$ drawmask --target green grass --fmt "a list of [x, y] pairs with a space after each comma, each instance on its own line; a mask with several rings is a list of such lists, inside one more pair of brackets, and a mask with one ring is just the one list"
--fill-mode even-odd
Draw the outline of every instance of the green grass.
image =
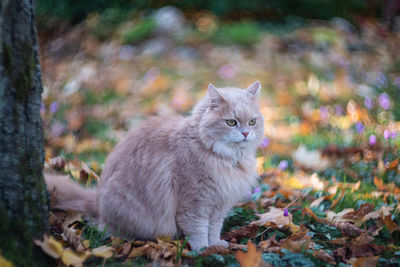
[[95, 248], [104, 245], [108, 244], [111, 241], [109, 237], [106, 233], [106, 228], [102, 231], [100, 231], [97, 227], [90, 224], [89, 224], [84, 227], [82, 235], [83, 238], [89, 240], [89, 245], [91, 248]]
[[238, 22], [227, 24], [222, 25], [213, 35], [214, 40], [218, 43], [224, 44], [228, 44], [230, 43], [248, 46], [252, 45], [258, 42], [261, 36], [261, 30], [257, 24], [253, 22], [248, 21], [246, 22]]
[[156, 27], [156, 22], [151, 18], [146, 18], [148, 19], [143, 19], [132, 27], [124, 32], [121, 37], [122, 39], [122, 43], [127, 44], [137, 43], [146, 39], [151, 36], [154, 31]]

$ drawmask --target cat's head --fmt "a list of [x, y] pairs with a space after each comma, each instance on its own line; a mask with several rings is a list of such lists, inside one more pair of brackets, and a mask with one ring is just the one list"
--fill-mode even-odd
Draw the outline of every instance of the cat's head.
[[263, 135], [264, 129], [264, 125], [263, 118], [257, 103], [257, 99], [260, 92], [261, 84], [257, 81], [250, 85], [247, 89], [231, 88], [217, 88], [211, 84], [208, 87], [207, 95], [194, 109], [194, 113], [198, 115], [200, 137], [205, 145], [218, 154], [236, 159], [240, 158], [242, 153], [248, 148], [255, 150]]

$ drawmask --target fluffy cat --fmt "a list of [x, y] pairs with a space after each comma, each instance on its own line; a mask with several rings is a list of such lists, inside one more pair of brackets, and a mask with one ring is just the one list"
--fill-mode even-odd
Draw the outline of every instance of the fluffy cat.
[[154, 239], [160, 236], [175, 236], [190, 235], [189, 242], [193, 250], [213, 245], [228, 246], [227, 242], [219, 238], [224, 218], [229, 210], [246, 196], [257, 183], [257, 174], [255, 170], [255, 153], [263, 133], [263, 118], [256, 103], [261, 84], [257, 81], [244, 90], [237, 88], [216, 88], [210, 83], [207, 95], [194, 107], [190, 116], [162, 117], [150, 119], [129, 133], [126, 138], [115, 147], [107, 159], [98, 186], [93, 189], [86, 189], [72, 182], [53, 175], [45, 174], [46, 183], [57, 208], [78, 210], [89, 215], [102, 227], [107, 227], [108, 232], [130, 239]]

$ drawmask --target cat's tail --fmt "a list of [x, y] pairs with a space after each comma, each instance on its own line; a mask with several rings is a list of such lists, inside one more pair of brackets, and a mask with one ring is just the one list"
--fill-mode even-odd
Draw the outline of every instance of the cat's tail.
[[94, 219], [98, 218], [99, 214], [97, 203], [97, 190], [92, 188], [85, 188], [78, 184], [73, 182], [68, 176], [59, 175], [47, 173], [44, 173], [44, 176], [47, 188], [51, 196], [51, 200], [52, 208], [56, 208], [64, 210], [73, 210], [82, 212], [86, 216], [88, 216]]

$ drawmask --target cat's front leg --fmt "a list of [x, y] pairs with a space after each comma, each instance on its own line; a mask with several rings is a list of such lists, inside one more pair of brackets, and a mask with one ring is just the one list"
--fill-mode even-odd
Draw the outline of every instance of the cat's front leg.
[[209, 246], [214, 246], [212, 245], [218, 246], [229, 247], [229, 243], [227, 241], [223, 240], [220, 239], [221, 230], [223, 225], [224, 217], [224, 213], [215, 213], [210, 219], [208, 234]]
[[190, 235], [189, 242], [192, 250], [199, 250], [204, 247], [208, 247], [208, 233], [209, 221], [208, 219], [200, 218], [194, 214], [187, 214], [183, 215], [177, 216], [177, 223], [179, 227], [185, 235]]

